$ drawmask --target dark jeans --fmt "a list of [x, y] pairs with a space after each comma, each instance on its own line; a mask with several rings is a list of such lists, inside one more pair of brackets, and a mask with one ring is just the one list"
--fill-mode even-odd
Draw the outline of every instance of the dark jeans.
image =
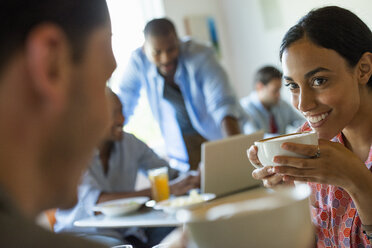
[[149, 240], [145, 243], [138, 239], [137, 237], [133, 236], [127, 236], [126, 235], [125, 240], [135, 248], [150, 248], [160, 243], [169, 233], [175, 229], [174, 227], [156, 227], [152, 228], [144, 228], [145, 233], [148, 239]]

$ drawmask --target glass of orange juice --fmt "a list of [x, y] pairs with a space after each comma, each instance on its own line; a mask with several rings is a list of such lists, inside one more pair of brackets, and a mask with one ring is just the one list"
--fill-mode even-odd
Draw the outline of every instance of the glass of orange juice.
[[168, 181], [168, 168], [166, 167], [162, 167], [160, 168], [148, 170], [148, 176], [151, 183], [152, 198], [157, 202], [165, 200], [169, 198], [170, 193]]

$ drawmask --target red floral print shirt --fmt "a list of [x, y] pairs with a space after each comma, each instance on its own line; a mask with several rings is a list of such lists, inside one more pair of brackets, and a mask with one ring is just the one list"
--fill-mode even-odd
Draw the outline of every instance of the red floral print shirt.
[[[308, 183], [312, 190], [311, 196], [310, 196], [312, 220], [316, 228], [316, 234], [317, 247], [333, 247], [372, 248], [371, 244], [364, 233], [361, 227], [361, 222], [355, 205], [352, 199], [346, 191], [342, 188], [337, 186], [317, 183]], [[371, 146], [368, 158], [365, 164], [372, 173], [372, 146]], [[332, 139], [333, 142], [344, 144], [342, 135], [341, 133]], [[301, 129], [301, 131], [310, 131], [311, 127], [306, 122]]]

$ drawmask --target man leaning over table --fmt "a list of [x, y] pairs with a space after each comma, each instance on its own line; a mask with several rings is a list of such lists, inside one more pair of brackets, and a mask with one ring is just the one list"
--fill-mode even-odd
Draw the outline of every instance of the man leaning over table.
[[[158, 157], [148, 146], [131, 134], [122, 131], [124, 119], [122, 112], [122, 105], [118, 97], [108, 88], [112, 110], [111, 127], [107, 132], [106, 136], [97, 151], [88, 169], [84, 175], [83, 179], [78, 191], [78, 203], [73, 209], [67, 210], [57, 210], [56, 215], [57, 221], [54, 228], [55, 232], [75, 232], [77, 235], [107, 243], [113, 246], [112, 240], [117, 239], [119, 243], [124, 240], [131, 243], [137, 247], [150, 247], [160, 242], [163, 237], [172, 229], [168, 228], [152, 228], [140, 229], [136, 228], [128, 229], [102, 229], [74, 227], [73, 224], [74, 221], [94, 215], [93, 206], [98, 203], [121, 198], [140, 196], [146, 196], [151, 197], [151, 192], [149, 188], [135, 192], [136, 176], [139, 171], [145, 172], [149, 169], [164, 167], [168, 167], [170, 179], [177, 178], [178, 171], [171, 169], [166, 161]], [[187, 193], [190, 189], [199, 187], [200, 178], [187, 173], [186, 174], [170, 182], [170, 193], [176, 195], [181, 195]]]
[[111, 28], [109, 14], [105, 0], [40, 0], [36, 1], [24, 0], [1, 0], [0, 5], [0, 162], [0, 247], [13, 248], [28, 247], [47, 248], [97, 248], [105, 246], [67, 235], [60, 235], [47, 231], [35, 224], [35, 217], [44, 210], [59, 207], [72, 207], [76, 202], [76, 190], [82, 170], [86, 167], [92, 152], [102, 137], [108, 124], [107, 100], [105, 94], [105, 85], [116, 66], [111, 46]]
[[141, 88], [145, 89], [152, 113], [159, 125], [165, 142], [166, 150], [172, 164], [179, 168], [197, 170], [201, 156], [200, 152], [201, 144], [207, 140], [214, 140], [241, 133], [241, 129], [247, 118], [238, 101], [230, 84], [226, 73], [217, 60], [213, 49], [189, 39], [180, 40], [172, 22], [165, 18], [151, 20], [146, 25], [144, 31], [145, 41], [144, 45], [133, 52], [125, 71], [121, 79], [118, 92], [120, 97], [125, 104], [124, 109], [124, 114], [128, 119], [132, 115], [139, 98]]

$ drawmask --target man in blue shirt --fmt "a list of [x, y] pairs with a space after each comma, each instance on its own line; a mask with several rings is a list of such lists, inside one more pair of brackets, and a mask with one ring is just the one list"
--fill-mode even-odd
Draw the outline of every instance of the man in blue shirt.
[[179, 40], [174, 25], [167, 18], [151, 20], [144, 28], [145, 44], [133, 52], [128, 65], [121, 80], [119, 96], [125, 104], [124, 115], [130, 118], [139, 99], [141, 87], [145, 89], [153, 115], [159, 124], [166, 146], [167, 153], [172, 162], [176, 161], [180, 168], [185, 165], [191, 169], [196, 169], [200, 161], [200, 145], [207, 140], [213, 140], [240, 133], [246, 116], [240, 105], [228, 80], [226, 73], [216, 59], [213, 49], [190, 40]]
[[240, 102], [243, 108], [251, 118], [249, 123], [245, 127], [245, 132], [248, 133], [263, 130], [267, 134], [264, 136], [272, 136], [289, 132], [296, 130], [299, 127], [306, 121], [290, 104], [280, 98], [280, 91], [282, 84], [282, 73], [277, 69], [271, 66], [265, 66], [258, 70], [255, 77], [255, 91], [248, 96], [241, 99]]

